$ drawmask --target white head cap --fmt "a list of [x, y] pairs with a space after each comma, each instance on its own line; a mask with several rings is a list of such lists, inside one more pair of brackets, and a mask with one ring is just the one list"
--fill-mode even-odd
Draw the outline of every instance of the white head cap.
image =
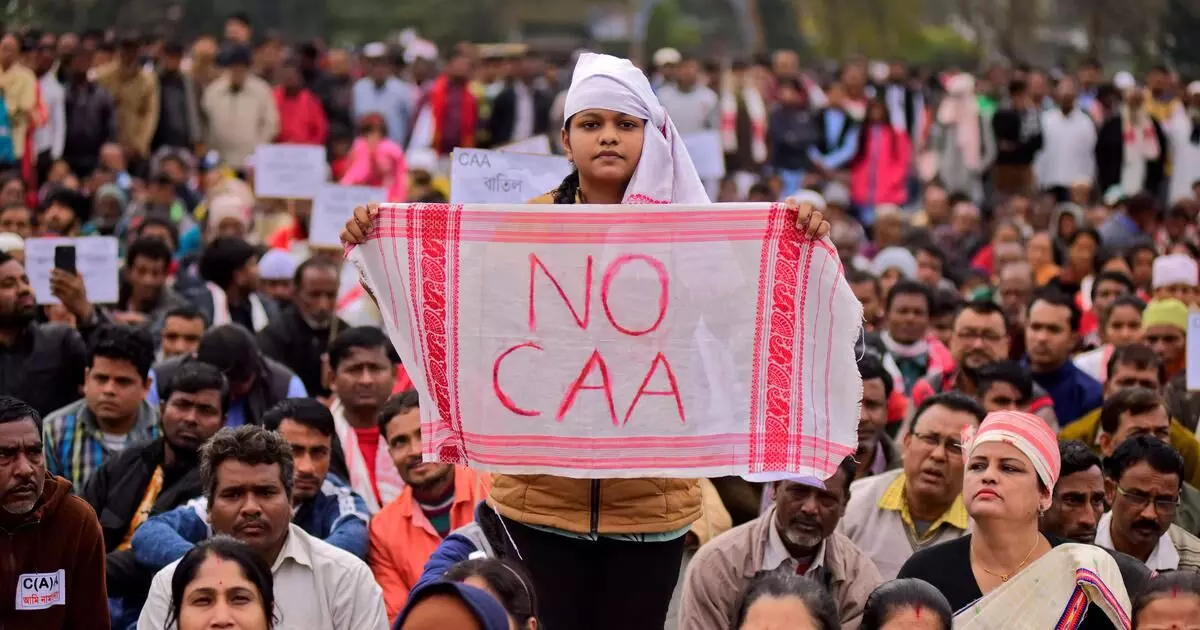
[[[585, 53], [578, 59], [564, 103], [564, 126], [579, 112], [592, 109], [616, 111], [645, 121], [642, 153], [625, 193], [623, 203], [709, 203], [709, 198], [691, 160], [681, 136], [652, 89], [644, 73], [628, 60], [603, 54]], [[576, 163], [591, 156], [576, 155]]]
[[1196, 286], [1200, 285], [1200, 267], [1194, 259], [1184, 254], [1172, 254], [1170, 255], [1160, 256], [1154, 260], [1152, 270], [1152, 286], [1156, 289], [1162, 287], [1176, 285]]
[[386, 56], [387, 52], [387, 46], [381, 42], [372, 42], [364, 45], [362, 52], [364, 57], [368, 59], [380, 59]]
[[258, 264], [260, 278], [267, 280], [291, 280], [295, 275], [297, 264], [290, 254], [280, 249], [271, 249], [262, 256]]
[[16, 233], [6, 232], [0, 234], [0, 252], [8, 253], [15, 251], [23, 251], [25, 247], [24, 239]]
[[679, 64], [682, 60], [682, 56], [679, 51], [673, 48], [661, 48], [654, 53], [653, 58], [653, 63], [655, 68], [660, 68], [667, 65]]

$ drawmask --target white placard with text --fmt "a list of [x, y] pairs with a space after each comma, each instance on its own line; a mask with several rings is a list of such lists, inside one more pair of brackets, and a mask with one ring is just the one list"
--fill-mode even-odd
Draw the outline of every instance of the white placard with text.
[[344, 186], [336, 184], [325, 184], [319, 190], [314, 200], [310, 224], [309, 241], [312, 246], [340, 247], [339, 234], [345, 223], [351, 217], [354, 207], [374, 202], [381, 203], [387, 201], [385, 188], [377, 187], [355, 186]]
[[567, 159], [561, 156], [535, 155], [476, 149], [455, 149], [451, 158], [451, 203], [524, 203], [531, 199], [556, 189], [573, 169]]
[[116, 237], [102, 236], [96, 237], [62, 238], [32, 238], [25, 241], [26, 270], [38, 304], [60, 304], [59, 300], [50, 293], [50, 277], [55, 264], [55, 249], [60, 246], [75, 246], [76, 269], [83, 279], [89, 301], [94, 304], [116, 304], [119, 298], [119, 274], [121, 265], [118, 254], [118, 245]]
[[326, 180], [326, 153], [324, 147], [313, 145], [298, 145], [273, 144], [258, 146], [254, 158], [254, 183], [256, 196], [267, 198], [296, 199], [314, 199]]

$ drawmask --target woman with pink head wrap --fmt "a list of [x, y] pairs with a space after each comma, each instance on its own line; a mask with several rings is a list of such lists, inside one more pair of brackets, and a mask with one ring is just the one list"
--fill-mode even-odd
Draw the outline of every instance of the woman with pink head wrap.
[[962, 444], [964, 464], [963, 500], [974, 527], [969, 535], [915, 553], [900, 571], [899, 578], [917, 577], [931, 583], [946, 596], [956, 613], [955, 628], [983, 629], [988, 628], [1128, 628], [1129, 601], [1124, 584], [1133, 574], [1143, 577], [1149, 572], [1132, 558], [1120, 558], [1106, 550], [1045, 535], [1040, 531], [1040, 516], [1051, 507], [1062, 464], [1056, 434], [1039, 416], [1019, 411], [997, 411], [989, 414], [973, 435], [964, 432]]

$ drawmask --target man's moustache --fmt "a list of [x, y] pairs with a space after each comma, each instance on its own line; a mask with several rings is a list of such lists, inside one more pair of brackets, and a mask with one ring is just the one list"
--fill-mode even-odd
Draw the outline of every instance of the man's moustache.
[[1155, 521], [1144, 519], [1133, 522], [1130, 529], [1149, 529], [1158, 532], [1163, 531], [1159, 524]]

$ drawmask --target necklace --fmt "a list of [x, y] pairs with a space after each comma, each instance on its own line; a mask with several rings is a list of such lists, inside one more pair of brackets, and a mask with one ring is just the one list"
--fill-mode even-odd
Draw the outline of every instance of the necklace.
[[1015, 575], [1023, 568], [1039, 545], [1041, 540], [1040, 533], [1035, 540], [1034, 544], [1021, 562], [1015, 568], [1011, 573], [1005, 574], [994, 572], [985, 567], [980, 563], [976, 563], [979, 569], [992, 576], [1000, 579], [1002, 583], [1005, 583]]

